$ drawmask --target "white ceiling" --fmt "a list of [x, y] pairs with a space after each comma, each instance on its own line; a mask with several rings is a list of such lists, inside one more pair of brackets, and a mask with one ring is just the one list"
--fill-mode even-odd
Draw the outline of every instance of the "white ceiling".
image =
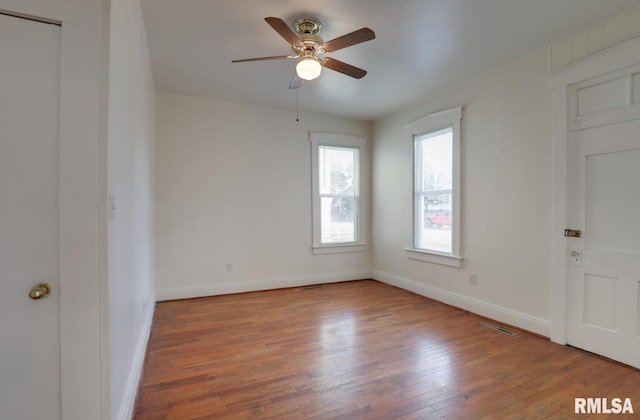
[[371, 120], [486, 71], [530, 50], [543, 47], [600, 21], [640, 5], [639, 0], [310, 0], [141, 0], [155, 82], [158, 91], [263, 106], [296, 110], [296, 91], [287, 89], [297, 60], [284, 60], [243, 63], [230, 63], [235, 59], [290, 54], [291, 48], [263, 19], [268, 16], [280, 17], [289, 24], [301, 17], [314, 17], [324, 25], [320, 34], [327, 41], [366, 26], [376, 32], [376, 39], [335, 52], [331, 56], [368, 71], [367, 76], [359, 80], [325, 69], [318, 79], [305, 83], [299, 91], [300, 111]]

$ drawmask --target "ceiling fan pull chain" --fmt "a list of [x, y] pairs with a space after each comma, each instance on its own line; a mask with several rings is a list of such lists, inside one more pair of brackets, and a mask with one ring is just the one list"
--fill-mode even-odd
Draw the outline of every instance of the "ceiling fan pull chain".
[[299, 122], [299, 89], [296, 89], [296, 121]]

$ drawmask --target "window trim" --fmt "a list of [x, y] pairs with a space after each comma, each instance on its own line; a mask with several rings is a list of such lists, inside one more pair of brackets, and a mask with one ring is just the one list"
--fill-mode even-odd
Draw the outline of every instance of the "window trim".
[[[412, 218], [410, 240], [411, 245], [405, 248], [408, 258], [421, 261], [456, 267], [461, 267], [462, 257], [460, 251], [460, 233], [461, 229], [460, 222], [460, 168], [461, 164], [460, 155], [460, 122], [462, 118], [462, 106], [430, 114], [408, 124], [404, 128], [405, 133], [409, 135], [412, 143], [412, 177], [413, 181], [412, 204]], [[452, 197], [452, 253], [444, 253], [433, 250], [421, 249], [415, 247], [416, 229], [416, 190], [416, 167], [415, 146], [418, 138], [448, 128], [452, 128], [452, 158], [453, 162]]]
[[[367, 143], [366, 138], [338, 133], [314, 132], [309, 132], [309, 138], [312, 148], [311, 176], [312, 182], [312, 254], [317, 255], [350, 252], [357, 252], [366, 251], [367, 225], [366, 219], [368, 202], [367, 197], [368, 186], [367, 182], [368, 166]], [[319, 176], [319, 150], [320, 146], [343, 148], [354, 148], [359, 150], [357, 166], [358, 182], [358, 190], [356, 206], [357, 210], [355, 228], [356, 240], [352, 242], [343, 242], [331, 244], [321, 244], [321, 228]]]

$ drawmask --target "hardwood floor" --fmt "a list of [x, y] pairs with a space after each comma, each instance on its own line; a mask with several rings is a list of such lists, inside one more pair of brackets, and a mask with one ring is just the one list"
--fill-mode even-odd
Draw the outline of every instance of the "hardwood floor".
[[199, 419], [222, 418], [326, 419], [335, 418], [405, 419], [588, 418], [573, 413], [575, 397], [631, 398], [634, 411], [640, 413], [640, 371], [573, 348], [557, 345], [543, 338], [520, 331], [513, 337], [479, 326], [482, 319], [466, 312], [376, 281], [368, 280], [327, 285], [158, 303], [156, 308], [143, 377], [136, 407], [135, 419]]

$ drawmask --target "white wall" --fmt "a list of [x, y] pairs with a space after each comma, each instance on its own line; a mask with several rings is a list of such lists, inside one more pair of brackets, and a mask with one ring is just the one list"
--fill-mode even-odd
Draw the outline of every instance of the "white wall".
[[[547, 55], [545, 50], [538, 50], [476, 79], [469, 81], [378, 121], [374, 124], [373, 187], [372, 209], [374, 253], [373, 257], [374, 277], [542, 334], [549, 334], [550, 289], [549, 266], [551, 178], [550, 91], [546, 79]], [[461, 197], [462, 218], [461, 251], [464, 258], [462, 268], [458, 269], [408, 259], [403, 248], [412, 245], [412, 139], [403, 132], [403, 126], [425, 115], [456, 106], [463, 106], [461, 133], [462, 186]], [[469, 285], [469, 273], [477, 273], [477, 285]]]
[[108, 193], [114, 197], [115, 210], [108, 224], [108, 304], [111, 417], [115, 419], [126, 419], [131, 417], [155, 302], [153, 283], [153, 167], [155, 95], [139, 1], [125, 0], [111, 0], [111, 21], [109, 59], [108, 118]]
[[[157, 97], [157, 116], [155, 253], [156, 292], [159, 300], [208, 295], [368, 277], [371, 264], [370, 252], [311, 256], [311, 149], [308, 137], [308, 131], [326, 131], [369, 137], [369, 124], [340, 118], [302, 114], [298, 123], [294, 112], [160, 93]], [[234, 265], [231, 272], [226, 271], [226, 263]]]
[[552, 43], [549, 47], [549, 70], [554, 71], [586, 58], [613, 46], [640, 36], [640, 7], [638, 7], [611, 18], [573, 34], [569, 37]]
[[102, 20], [102, 12], [103, 0], [0, 0], [0, 9], [11, 12], [34, 16], [40, 18], [51, 19], [66, 22], [71, 22], [93, 28], [100, 35]]

